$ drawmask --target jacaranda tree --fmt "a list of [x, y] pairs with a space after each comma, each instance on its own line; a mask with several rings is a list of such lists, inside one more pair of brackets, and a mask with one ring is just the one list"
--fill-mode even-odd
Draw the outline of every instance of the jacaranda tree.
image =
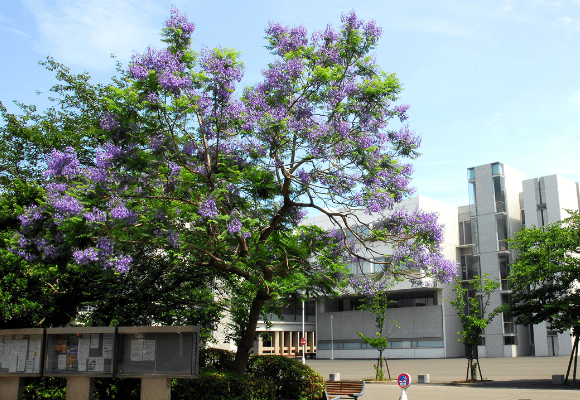
[[[356, 212], [362, 209], [380, 216], [411, 193], [409, 183], [412, 167], [403, 160], [416, 158], [419, 139], [403, 123], [398, 130], [387, 126], [394, 118], [404, 123], [408, 106], [394, 104], [402, 88], [395, 75], [382, 72], [371, 54], [382, 32], [373, 22], [360, 21], [353, 11], [343, 16], [339, 32], [330, 26], [309, 36], [303, 26], [291, 28], [271, 23], [266, 30], [268, 47], [277, 58], [263, 72], [263, 81], [240, 92], [234, 91], [245, 71], [238, 52], [228, 48], [192, 50], [190, 40], [195, 26], [174, 8], [163, 30], [165, 49], [148, 48], [143, 54], [134, 55], [127, 74], [128, 86], [108, 89], [108, 113], [100, 123], [109, 138], [97, 154], [94, 166], [81, 166], [73, 149], [51, 152], [46, 173], [50, 176], [45, 204], [29, 208], [21, 218], [22, 230], [14, 251], [32, 262], [64, 258], [80, 268], [97, 267], [116, 270], [120, 275], [131, 273], [133, 262], [132, 248], [144, 247], [151, 258], [164, 258], [168, 272], [185, 263], [212, 272], [220, 283], [250, 285], [248, 317], [240, 332], [234, 370], [244, 371], [264, 304], [300, 292], [314, 296], [330, 293], [341, 277], [345, 261], [357, 255], [369, 260], [369, 241], [388, 241], [396, 247], [393, 260], [383, 264], [385, 273], [407, 276], [414, 270], [446, 282], [455, 275], [455, 264], [444, 261], [438, 251], [442, 233], [434, 215], [397, 213], [383, 219], [383, 223], [363, 234], [355, 230]], [[330, 231], [298, 224], [310, 209], [328, 217], [337, 228]], [[410, 269], [390, 268], [404, 262]], [[346, 240], [348, 230], [356, 240]]]

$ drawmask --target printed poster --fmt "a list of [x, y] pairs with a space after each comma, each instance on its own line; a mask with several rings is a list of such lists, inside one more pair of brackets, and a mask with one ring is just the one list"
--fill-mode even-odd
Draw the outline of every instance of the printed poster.
[[67, 344], [67, 354], [78, 354], [78, 339], [76, 335], [69, 335], [68, 341]]
[[66, 357], [66, 369], [74, 370], [75, 368], [76, 355], [74, 354], [67, 354]]
[[133, 361], [143, 361], [143, 340], [131, 340], [130, 356], [130, 360]]
[[155, 361], [155, 340], [144, 340], [143, 351], [143, 361]]
[[113, 351], [113, 341], [114, 339], [112, 334], [105, 334], [103, 338], [103, 352], [102, 354], [103, 358], [108, 359], [112, 359]]
[[66, 353], [67, 351], [67, 340], [65, 339], [58, 339], [56, 340], [55, 351], [58, 353]]
[[62, 370], [66, 369], [66, 355], [62, 354], [58, 356], [58, 364], [57, 368], [58, 370]]
[[30, 360], [26, 361], [25, 373], [33, 373], [34, 371], [34, 360]]
[[90, 334], [90, 348], [93, 349], [98, 349], [99, 347], [99, 334]]
[[78, 340], [78, 356], [79, 360], [86, 360], [89, 356], [90, 342], [90, 338], [84, 338]]

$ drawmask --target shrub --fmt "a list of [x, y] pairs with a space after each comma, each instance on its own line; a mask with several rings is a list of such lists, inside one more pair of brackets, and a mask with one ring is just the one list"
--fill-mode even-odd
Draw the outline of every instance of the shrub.
[[52, 377], [27, 377], [25, 381], [22, 400], [36, 400], [45, 399], [64, 400], [65, 396], [66, 378]]
[[239, 374], [227, 371], [220, 371], [209, 368], [202, 368], [198, 378], [190, 380], [186, 379], [173, 380], [173, 383], [171, 396], [173, 400], [187, 400], [191, 399], [202, 400], [272, 400], [276, 399], [275, 394], [275, 385], [271, 382], [244, 374]]
[[231, 370], [235, 357], [235, 352], [230, 351], [221, 349], [211, 348], [200, 349], [199, 356], [200, 360], [199, 361], [200, 368], [207, 367], [212, 368], [216, 370]]
[[290, 359], [283, 356], [276, 356], [260, 356], [252, 357], [248, 365], [248, 372], [256, 378], [265, 379], [274, 383], [276, 387], [276, 399], [281, 400], [309, 400], [321, 398], [324, 390], [324, 381], [322, 376], [300, 361], [295, 359]]

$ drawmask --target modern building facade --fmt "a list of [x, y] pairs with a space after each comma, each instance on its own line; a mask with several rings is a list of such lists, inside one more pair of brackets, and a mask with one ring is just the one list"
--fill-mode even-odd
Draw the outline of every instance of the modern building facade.
[[[508, 248], [506, 240], [524, 227], [541, 226], [567, 218], [567, 210], [579, 210], [578, 184], [556, 175], [527, 180], [524, 173], [498, 162], [467, 169], [467, 184], [469, 203], [460, 207], [421, 196], [405, 200], [397, 207], [404, 207], [411, 211], [418, 209], [438, 213], [440, 223], [444, 225], [443, 253], [446, 258], [457, 262], [459, 279], [466, 281], [476, 275], [489, 274], [490, 278], [501, 282], [500, 288], [492, 294], [489, 311], [509, 300], [510, 292], [508, 280], [510, 261], [518, 255]], [[458, 341], [461, 324], [456, 311], [446, 300], [454, 298], [453, 284], [436, 284], [429, 288], [413, 286], [408, 281], [395, 284], [390, 293], [393, 304], [387, 312], [386, 331], [390, 331], [389, 346], [384, 355], [389, 358], [436, 358], [461, 357], [465, 355], [465, 346]], [[305, 308], [305, 328], [307, 341], [307, 353], [316, 352], [318, 358], [377, 358], [377, 351], [364, 343], [357, 332], [372, 336], [376, 333], [374, 315], [357, 307], [361, 300], [353, 293], [346, 293], [340, 297], [316, 303], [311, 301]], [[480, 357], [512, 357], [528, 355], [545, 356], [569, 355], [573, 347], [570, 332], [559, 334], [544, 323], [533, 326], [516, 326], [510, 318], [500, 314], [486, 328], [478, 351]], [[300, 305], [286, 309], [283, 320], [273, 321], [271, 328], [262, 323], [257, 330], [269, 334], [257, 337], [254, 352], [258, 354], [278, 354], [293, 355], [301, 350], [299, 343], [302, 336], [302, 311]], [[373, 263], [358, 263], [349, 265], [352, 275], [373, 274]], [[307, 219], [304, 223], [331, 229], [330, 221], [324, 216]], [[379, 218], [361, 212], [358, 216], [362, 229]], [[389, 246], [377, 243], [375, 250], [387, 256], [390, 252]]]

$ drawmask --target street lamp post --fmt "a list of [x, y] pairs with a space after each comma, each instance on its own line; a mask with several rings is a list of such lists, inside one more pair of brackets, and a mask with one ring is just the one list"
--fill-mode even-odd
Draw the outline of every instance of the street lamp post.
[[[305, 303], [303, 299], [302, 304], [302, 338], [305, 339]], [[302, 346], [302, 361], [304, 365], [305, 363], [305, 349], [306, 345], [305, 342]]]
[[331, 360], [334, 360], [333, 353], [334, 346], [333, 345], [333, 315], [330, 316], [331, 325], [330, 323], [331, 331]]

